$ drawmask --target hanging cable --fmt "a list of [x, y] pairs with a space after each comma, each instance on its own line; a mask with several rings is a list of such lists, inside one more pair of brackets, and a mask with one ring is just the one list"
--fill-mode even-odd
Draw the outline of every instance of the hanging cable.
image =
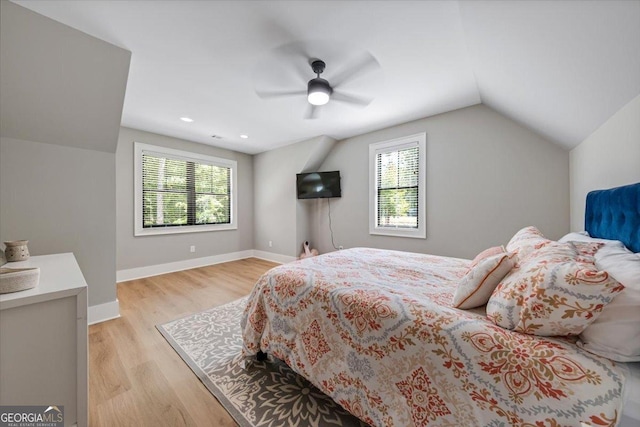
[[331, 242], [334, 249], [338, 250], [339, 248], [335, 246], [333, 233], [332, 224], [331, 213], [330, 198], [327, 198], [328, 204], [328, 212], [329, 226], [331, 237]]

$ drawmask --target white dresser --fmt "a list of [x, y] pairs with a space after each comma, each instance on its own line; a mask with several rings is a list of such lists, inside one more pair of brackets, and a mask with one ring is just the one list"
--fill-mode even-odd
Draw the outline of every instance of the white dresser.
[[87, 285], [75, 258], [72, 253], [30, 257], [27, 261], [7, 263], [4, 267], [13, 268], [40, 267], [40, 282], [34, 289], [0, 295], [0, 405], [64, 405], [65, 426], [87, 427], [88, 423], [88, 360]]

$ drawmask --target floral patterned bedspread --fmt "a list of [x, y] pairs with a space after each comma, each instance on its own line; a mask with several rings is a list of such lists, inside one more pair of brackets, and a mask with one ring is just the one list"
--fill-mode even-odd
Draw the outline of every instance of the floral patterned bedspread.
[[455, 286], [470, 264], [467, 260], [376, 249], [354, 248], [278, 266], [261, 277], [251, 295], [242, 320], [243, 356], [250, 360], [260, 350], [282, 360], [349, 411], [372, 426], [384, 427], [433, 426], [581, 426], [581, 422], [597, 426], [615, 426], [622, 410], [623, 371], [610, 361], [590, 354], [576, 347], [572, 340], [543, 338], [505, 330], [489, 322], [482, 313], [451, 308]]

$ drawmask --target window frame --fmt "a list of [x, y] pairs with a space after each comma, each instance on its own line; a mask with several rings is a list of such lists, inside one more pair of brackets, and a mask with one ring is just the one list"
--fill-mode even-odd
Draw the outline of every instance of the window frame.
[[[369, 144], [369, 234], [399, 237], [418, 238], [426, 239], [426, 132], [416, 134], [385, 141]], [[378, 226], [378, 189], [376, 159], [378, 153], [391, 152], [418, 146], [418, 228], [382, 227]]]
[[[237, 161], [197, 153], [138, 142], [134, 142], [134, 236], [142, 236], [216, 231], [237, 230]], [[145, 152], [170, 158], [223, 167], [230, 168], [230, 222], [223, 224], [202, 224], [159, 227], [143, 227], [143, 156]]]

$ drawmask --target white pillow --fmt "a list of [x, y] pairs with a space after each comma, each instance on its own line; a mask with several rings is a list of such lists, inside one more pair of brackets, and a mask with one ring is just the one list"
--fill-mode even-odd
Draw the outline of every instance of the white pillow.
[[503, 252], [480, 260], [477, 265], [473, 266], [461, 280], [455, 293], [453, 303], [455, 308], [468, 309], [479, 307], [487, 303], [492, 293], [498, 284], [514, 266], [514, 264], [508, 253]]
[[572, 232], [567, 234], [557, 241], [564, 243], [572, 241], [594, 243], [603, 243], [606, 245], [611, 245], [616, 246], [621, 248], [625, 248], [624, 244], [621, 241], [596, 238], [590, 237], [586, 231], [581, 232]]
[[[640, 256], [628, 250], [621, 242], [608, 240], [595, 254], [595, 263], [598, 269], [606, 271], [615, 279], [626, 287], [613, 301], [604, 307], [599, 317], [583, 331], [577, 344], [589, 352], [620, 362], [635, 362], [640, 361]], [[587, 239], [582, 241], [602, 241], [604, 240], [581, 236]]]

